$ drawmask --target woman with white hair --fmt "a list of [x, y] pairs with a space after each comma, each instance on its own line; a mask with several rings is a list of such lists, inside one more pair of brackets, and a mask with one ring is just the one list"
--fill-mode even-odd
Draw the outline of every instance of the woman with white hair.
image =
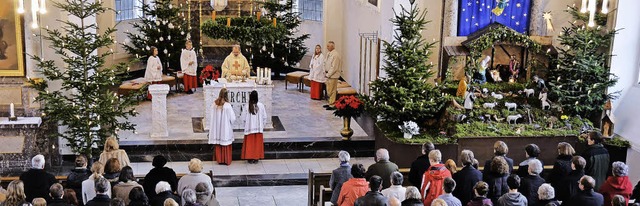
[[199, 183], [203, 182], [208, 184], [209, 188], [214, 188], [211, 182], [211, 178], [207, 175], [203, 173], [203, 166], [202, 161], [196, 158], [190, 160], [188, 168], [190, 172], [179, 179], [177, 190], [178, 194], [182, 194], [186, 189], [190, 189], [194, 190]]
[[424, 205], [422, 201], [421, 195], [418, 188], [414, 186], [408, 186], [406, 189], [405, 198], [406, 198], [404, 201], [403, 200], [401, 205], [404, 206], [422, 206]]
[[151, 200], [150, 205], [151, 206], [164, 206], [165, 200], [169, 199], [173, 199], [176, 202], [180, 202], [180, 197], [173, 195], [170, 184], [169, 183], [164, 181], [159, 181], [161, 182], [158, 182], [155, 188], [156, 196]]
[[537, 205], [541, 206], [545, 206], [549, 204], [561, 205], [560, 204], [556, 199], [555, 196], [555, 189], [549, 184], [548, 183], [544, 183], [537, 189], [538, 197]]
[[184, 203], [183, 206], [205, 206], [202, 204], [198, 203], [196, 193], [193, 189], [187, 189], [183, 191], [182, 195], [182, 199]]
[[338, 158], [340, 162], [340, 166], [338, 168], [333, 170], [330, 179], [329, 185], [332, 190], [332, 195], [330, 201], [335, 205], [337, 205], [337, 201], [341, 190], [342, 184], [354, 176], [351, 175], [351, 165], [349, 164], [350, 158], [350, 154], [346, 151], [340, 151], [338, 154]]
[[521, 178], [521, 185], [518, 191], [525, 196], [528, 200], [529, 205], [536, 205], [539, 198], [537, 193], [538, 189], [541, 185], [545, 183], [545, 180], [539, 175], [543, 169], [542, 164], [538, 159], [533, 159], [528, 162], [528, 175]]
[[602, 185], [599, 191], [603, 196], [605, 205], [612, 205], [612, 200], [615, 195], [620, 195], [624, 197], [627, 204], [633, 191], [633, 186], [629, 179], [628, 174], [629, 167], [625, 163], [618, 161], [612, 163], [612, 172], [613, 176], [609, 176], [606, 181]]

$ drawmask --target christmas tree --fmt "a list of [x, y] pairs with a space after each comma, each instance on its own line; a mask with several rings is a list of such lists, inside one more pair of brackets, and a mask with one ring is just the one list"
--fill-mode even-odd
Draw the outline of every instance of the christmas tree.
[[[276, 75], [285, 70], [290, 70], [294, 67], [299, 66], [299, 62], [309, 49], [304, 46], [304, 41], [309, 38], [309, 34], [300, 35], [296, 35], [297, 29], [301, 22], [300, 17], [300, 13], [293, 12], [293, 0], [287, 0], [285, 4], [270, 2], [261, 3], [268, 13], [262, 16], [259, 21], [255, 15], [240, 17], [231, 17], [231, 26], [226, 25], [227, 18], [223, 17], [218, 18], [214, 21], [208, 21], [203, 24], [202, 29], [203, 33], [208, 36], [215, 39], [223, 39], [238, 42], [241, 46], [243, 55], [247, 57], [253, 67], [267, 67], [272, 68]], [[277, 19], [275, 25], [273, 23], [273, 18]]]
[[[185, 43], [190, 29], [183, 13], [180, 12], [180, 8], [172, 5], [170, 0], [156, 0], [151, 4], [142, 4], [143, 15], [140, 19], [131, 25], [138, 31], [130, 32], [126, 32], [130, 43], [124, 45], [125, 49], [131, 54], [136, 56], [140, 61], [145, 62], [151, 54], [150, 46], [158, 47], [158, 56], [163, 63], [163, 73], [166, 73], [169, 68], [175, 71], [180, 70], [180, 58], [181, 50], [185, 47]], [[193, 42], [194, 48], [198, 51], [199, 46], [198, 42]]]
[[[578, 115], [594, 120], [600, 118], [604, 104], [609, 100], [617, 97], [617, 93], [609, 93], [608, 88], [616, 84], [617, 78], [614, 74], [610, 73], [610, 68], [608, 64], [609, 54], [609, 48], [616, 31], [611, 31], [599, 26], [591, 27], [587, 26], [588, 18], [586, 14], [579, 13], [576, 8], [571, 8], [567, 11], [571, 13], [576, 21], [568, 27], [563, 28], [563, 31], [559, 39], [562, 46], [558, 48], [559, 54], [557, 62], [557, 67], [550, 69], [549, 74], [550, 78], [548, 82], [551, 87], [551, 98], [562, 107], [564, 113], [571, 115]], [[601, 17], [605, 15], [597, 13], [600, 17], [596, 19], [599, 25], [606, 25], [606, 18]]]
[[386, 58], [382, 69], [387, 73], [387, 77], [378, 79], [370, 83], [373, 94], [367, 101], [368, 110], [386, 120], [397, 123], [405, 121], [413, 121], [421, 124], [432, 118], [436, 118], [445, 105], [445, 99], [441, 97], [439, 90], [427, 81], [433, 76], [432, 65], [425, 62], [430, 57], [430, 50], [436, 42], [428, 43], [423, 40], [421, 32], [427, 23], [425, 19], [426, 11], [421, 12], [413, 2], [408, 10], [404, 6], [400, 13], [395, 12], [395, 18], [391, 20], [397, 28], [392, 42], [383, 41]]
[[[91, 23], [91, 19], [106, 11], [99, 1], [79, 0], [66, 0], [54, 5], [59, 8], [78, 21], [62, 20], [62, 26], [55, 29], [44, 29], [46, 33], [42, 37], [49, 41], [56, 55], [64, 62], [64, 67], [59, 67], [54, 60], [31, 56], [37, 63], [37, 68], [46, 79], [33, 78], [28, 80], [32, 88], [37, 89], [39, 96], [35, 99], [42, 103], [41, 111], [45, 121], [50, 124], [63, 126], [67, 128], [63, 133], [52, 135], [67, 139], [73, 151], [90, 157], [101, 149], [93, 150], [104, 143], [106, 138], [113, 135], [117, 135], [117, 130], [133, 130], [135, 125], [127, 121], [128, 116], [137, 115], [133, 107], [138, 101], [132, 96], [123, 96], [113, 92], [121, 82], [121, 74], [127, 72], [127, 64], [121, 63], [105, 67], [105, 58], [113, 53], [107, 52], [96, 54], [98, 49], [107, 48], [114, 45], [113, 35], [116, 30], [108, 27], [103, 33], [96, 33], [98, 25]], [[48, 81], [62, 84], [60, 89], [52, 90], [48, 88]]]

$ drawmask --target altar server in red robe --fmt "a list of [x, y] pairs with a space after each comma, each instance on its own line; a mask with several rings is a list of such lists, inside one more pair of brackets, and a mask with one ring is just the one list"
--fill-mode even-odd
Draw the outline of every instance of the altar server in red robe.
[[248, 107], [245, 111], [244, 117], [245, 115], [244, 141], [242, 149], [241, 158], [248, 160], [248, 162], [253, 164], [257, 163], [259, 159], [264, 159], [264, 145], [263, 132], [265, 123], [267, 119], [266, 110], [264, 105], [258, 101], [258, 92], [254, 90], [250, 93]]
[[186, 48], [182, 50], [180, 60], [181, 68], [184, 75], [183, 79], [184, 85], [184, 91], [188, 94], [192, 94], [197, 87], [197, 80], [196, 76], [197, 64], [197, 57], [196, 53], [193, 48], [191, 40], [186, 40]]
[[311, 99], [318, 100], [322, 99], [322, 93], [324, 85], [326, 79], [324, 71], [324, 56], [322, 52], [320, 44], [315, 46], [315, 51], [314, 55], [311, 60], [309, 68], [310, 68], [310, 74], [309, 78], [311, 83], [310, 95]]
[[230, 165], [232, 160], [232, 149], [231, 145], [234, 139], [232, 123], [237, 119], [231, 105], [228, 101], [228, 91], [226, 88], [222, 88], [217, 99], [215, 100], [214, 109], [212, 113], [208, 138], [208, 143], [215, 145], [214, 151], [215, 149], [214, 159], [220, 164]]

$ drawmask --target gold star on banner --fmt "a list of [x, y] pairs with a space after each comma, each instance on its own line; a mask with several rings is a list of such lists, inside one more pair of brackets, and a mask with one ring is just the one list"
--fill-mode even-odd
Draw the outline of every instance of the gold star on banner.
[[517, 2], [516, 7], [520, 8], [522, 6], [520, 5], [522, 4], [518, 3]]
[[473, 4], [470, 2], [466, 5], [471, 6]]

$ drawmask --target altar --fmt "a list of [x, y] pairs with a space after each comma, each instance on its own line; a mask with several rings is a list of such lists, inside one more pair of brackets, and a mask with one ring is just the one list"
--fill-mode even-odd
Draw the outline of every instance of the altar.
[[253, 80], [249, 80], [246, 82], [242, 82], [222, 83], [214, 82], [210, 85], [204, 85], [204, 101], [205, 111], [203, 123], [205, 130], [209, 130], [210, 119], [212, 114], [214, 102], [218, 97], [221, 88], [226, 87], [229, 93], [229, 101], [236, 115], [236, 120], [233, 125], [233, 129], [244, 129], [244, 119], [243, 112], [248, 109], [247, 104], [249, 101], [249, 95], [251, 91], [255, 90], [258, 92], [259, 102], [263, 103], [266, 109], [267, 119], [265, 129], [269, 128], [273, 128], [272, 117], [273, 112], [272, 97], [273, 84], [263, 85], [256, 85]]

